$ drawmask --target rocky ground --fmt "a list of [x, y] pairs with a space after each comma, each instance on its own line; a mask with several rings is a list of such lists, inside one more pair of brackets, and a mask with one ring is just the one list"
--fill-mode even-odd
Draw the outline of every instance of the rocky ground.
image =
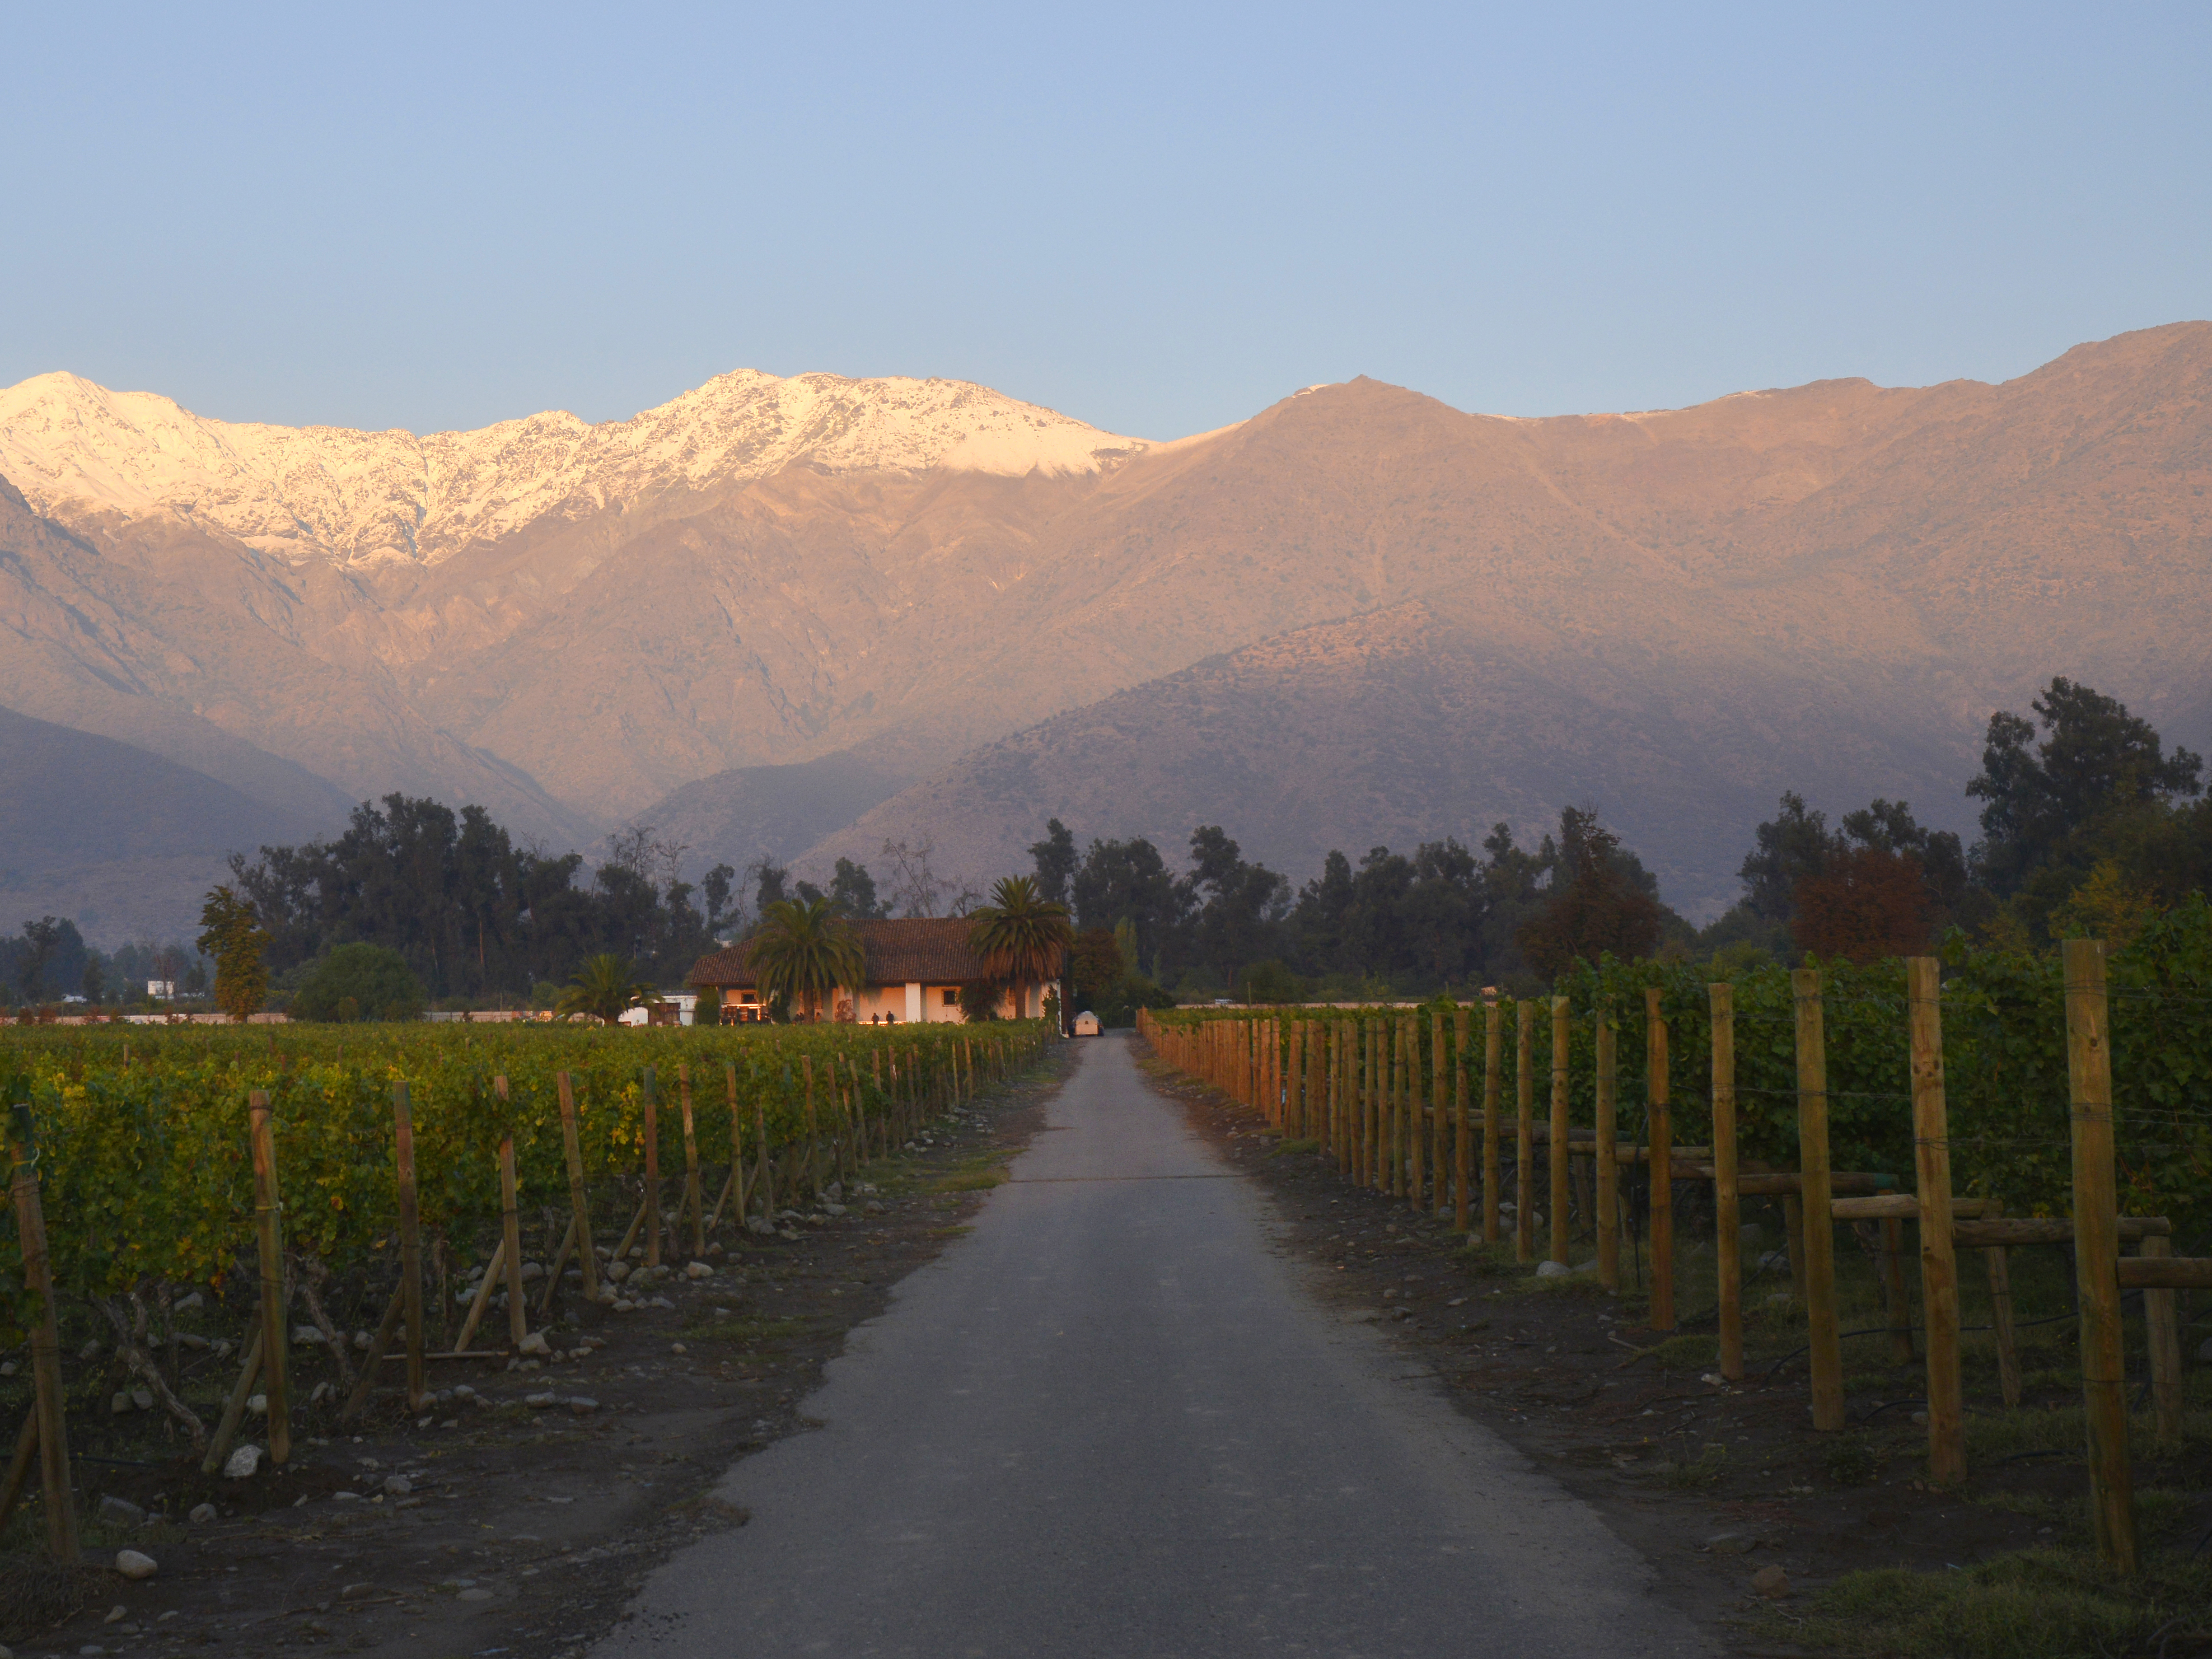
[[[811, 1206], [768, 1237], [726, 1229], [696, 1279], [681, 1259], [655, 1284], [630, 1277], [616, 1307], [557, 1304], [544, 1359], [434, 1365], [438, 1401], [428, 1416], [403, 1416], [394, 1395], [341, 1433], [331, 1401], [303, 1407], [290, 1463], [240, 1478], [206, 1477], [147, 1413], [90, 1425], [76, 1440], [87, 1559], [104, 1565], [64, 1585], [36, 1568], [40, 1521], [20, 1512], [9, 1529], [0, 1586], [0, 1632], [18, 1653], [167, 1655], [214, 1647], [244, 1656], [318, 1646], [357, 1654], [561, 1656], [580, 1652], [616, 1621], [641, 1577], [682, 1542], [745, 1522], [706, 1494], [732, 1462], [808, 1424], [794, 1411], [850, 1328], [881, 1310], [893, 1285], [940, 1251], [1041, 1120], [1041, 1103], [1060, 1075], [1057, 1059], [934, 1125], [908, 1150], [866, 1169], [842, 1203]], [[156, 1564], [137, 1582], [104, 1566], [128, 1548]], [[321, 1373], [311, 1352], [295, 1363], [295, 1390], [307, 1394]], [[199, 1362], [210, 1382], [236, 1369], [210, 1348]], [[82, 1609], [57, 1621], [56, 1600]]]

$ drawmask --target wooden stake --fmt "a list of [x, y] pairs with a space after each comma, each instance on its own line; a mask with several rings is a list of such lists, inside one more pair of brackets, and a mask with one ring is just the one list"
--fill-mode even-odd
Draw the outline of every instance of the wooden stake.
[[[426, 1327], [423, 1315], [419, 1210], [409, 1085], [402, 1079], [392, 1085], [401, 1274], [398, 1293], [402, 1302], [406, 1335], [407, 1368], [404, 1386], [409, 1410], [419, 1410], [428, 1391], [423, 1359], [426, 1344]], [[365, 1373], [363, 1387], [376, 1368], [373, 1363]]]
[[1454, 1231], [1463, 1235], [1470, 1231], [1472, 1221], [1471, 1181], [1471, 1139], [1469, 1131], [1468, 1057], [1470, 1030], [1470, 1011], [1462, 1006], [1455, 1012], [1453, 1058], [1455, 1139], [1454, 1143]]
[[1715, 1181], [1718, 1368], [1724, 1379], [1741, 1382], [1743, 1377], [1741, 1282], [1741, 1232], [1738, 1160], [1732, 985], [1715, 981], [1708, 985], [1711, 1028], [1711, 1085]]
[[2073, 1213], [2082, 1371], [2093, 1517], [2100, 1553], [2106, 1564], [2131, 1576], [2136, 1556], [2129, 1453], [2122, 1313], [2118, 1279], [2118, 1232], [2105, 952], [2100, 941], [2072, 939], [2062, 942], [2072, 1116]]
[[1839, 1326], [1838, 1322], [1832, 1260], [1833, 1237], [1827, 1123], [1827, 1094], [1821, 982], [1818, 969], [1802, 969], [1791, 971], [1796, 1019], [1796, 1051], [1808, 1323], [1814, 1428], [1821, 1431], [1838, 1431], [1845, 1426]]
[[1431, 1015], [1430, 1061], [1430, 1165], [1433, 1185], [1431, 1212], [1441, 1217], [1449, 1206], [1450, 1176], [1445, 1150], [1449, 1116], [1448, 1098], [1445, 1085], [1446, 1072], [1447, 1036], [1445, 1015], [1441, 1011]]
[[1620, 1291], [1617, 1031], [1608, 1009], [1597, 1010], [1595, 1036], [1595, 1126], [1596, 1183], [1594, 1218], [1599, 1279], [1608, 1292]]
[[227, 1460], [262, 1366], [264, 1333], [257, 1327], [252, 1335], [239, 1376], [204, 1455], [201, 1465], [203, 1474], [214, 1475], [220, 1470]]
[[1496, 1244], [1500, 1238], [1502, 1073], [1502, 1011], [1494, 997], [1485, 1002], [1485, 1065], [1482, 1118], [1483, 1187], [1483, 1240], [1486, 1244]]
[[1649, 1328], [1656, 1332], [1675, 1329], [1671, 1194], [1673, 1164], [1671, 1133], [1668, 1033], [1662, 1014], [1662, 992], [1656, 986], [1645, 988], [1647, 1040], [1646, 1077], [1649, 1157], [1650, 1232], [1652, 1257]]
[[290, 1449], [285, 1367], [286, 1320], [280, 1200], [269, 1100], [266, 1091], [254, 1091], [249, 1096], [249, 1121], [256, 1198], [256, 1216], [260, 1261], [260, 1318], [263, 1334], [264, 1391], [267, 1403], [270, 1461], [280, 1467], [288, 1461]]
[[[736, 1199], [739, 1237], [743, 1237], [748, 1194], [744, 1174], [742, 1120], [735, 1062], [725, 1063], [726, 1086], [730, 1118], [731, 1171], [729, 1187]], [[876, 1052], [879, 1083], [882, 1049]], [[719, 1200], [714, 1213], [718, 1221], [722, 1209]]]
[[[361, 1377], [341, 1412], [339, 1419], [342, 1424], [355, 1418], [370, 1399], [378, 1369], [408, 1313], [408, 1287], [404, 1282], [396, 1287], [364, 1361]], [[410, 1410], [420, 1410], [421, 1401], [410, 1388], [408, 1404]], [[410, 1347], [410, 1371], [422, 1362]], [[415, 1300], [419, 1313], [420, 1287], [418, 1281]]]
[[471, 1340], [486, 1313], [494, 1288], [501, 1276], [507, 1254], [507, 1240], [503, 1237], [495, 1244], [494, 1253], [478, 1285], [454, 1346], [454, 1352], [468, 1352]]
[[[2007, 1408], [2017, 1408], [2021, 1402], [2022, 1384], [2014, 1325], [2014, 1315], [2009, 1285], [2008, 1251], [2004, 1245], [1985, 1247], [1983, 1253], [1990, 1287], [1993, 1333], [1997, 1351], [2001, 1394]], [[2001, 1214], [2001, 1207], [1992, 1202], [1984, 1209], [1984, 1218], [1992, 1218]], [[1905, 1340], [1909, 1357], [1909, 1331]]]
[[705, 1256], [704, 1214], [698, 1155], [688, 1063], [678, 1063], [679, 1097], [686, 1168], [684, 1204], [688, 1209], [692, 1223], [691, 1255], [697, 1260]]
[[1941, 1485], [1954, 1485], [1966, 1477], [1962, 1397], [1959, 1352], [1959, 1310], [1940, 1000], [1940, 963], [1934, 957], [1920, 957], [1906, 960], [1911, 1088], [1914, 1123], [1916, 1179], [1931, 1478]]
[[1523, 1000], [1516, 1003], [1516, 1165], [1515, 1245], [1516, 1262], [1528, 1262], [1534, 1259], [1534, 1097], [1533, 1047], [1535, 1007], [1534, 1000]]
[[26, 1414], [3, 1483], [0, 1483], [0, 1529], [3, 1531], [28, 1483], [29, 1474], [38, 1449], [38, 1413], [34, 1405]]
[[657, 1131], [657, 1106], [654, 1068], [649, 1066], [641, 1069], [641, 1094], [645, 1160], [646, 1202], [650, 1225], [646, 1234], [647, 1266], [659, 1267], [661, 1258], [661, 1192]]
[[[2183, 1423], [2183, 1371], [2179, 1318], [2179, 1291], [2170, 1289], [2146, 1289], [2142, 1293], [2157, 1441], [2163, 1446], [2172, 1448], [2179, 1445]], [[2146, 1235], [2138, 1247], [2142, 1257], [2170, 1258], [2173, 1251], [2169, 1235]]]
[[56, 1561], [72, 1565], [77, 1563], [79, 1547], [65, 1422], [65, 1394], [60, 1366], [58, 1320], [37, 1166], [38, 1153], [29, 1103], [25, 1101], [13, 1103], [14, 1130], [11, 1187], [17, 1218], [24, 1288], [34, 1297], [38, 1308], [29, 1332], [34, 1382], [33, 1417], [36, 1423], [49, 1553]]
[[1550, 1137], [1546, 1152], [1549, 1181], [1549, 1258], [1557, 1263], [1567, 1265], [1570, 1237], [1569, 1201], [1570, 1149], [1568, 1056], [1570, 1048], [1569, 999], [1554, 995], [1551, 1006], [1551, 1076]]
[[[565, 1069], [556, 1073], [556, 1091], [562, 1127], [564, 1155], [571, 1198], [572, 1220], [584, 1297], [593, 1303], [599, 1299], [599, 1285], [596, 1252], [591, 1231], [588, 1195], [580, 1152], [579, 1126], [571, 1074]], [[551, 1277], [557, 1283], [557, 1271]]]
[[1400, 1097], [1403, 1140], [1400, 1160], [1405, 1167], [1405, 1194], [1410, 1207], [1418, 1212], [1425, 1206], [1426, 1163], [1424, 1154], [1425, 1121], [1420, 1063], [1420, 1033], [1419, 1018], [1408, 1016], [1401, 1024], [1401, 1048], [1403, 1058]]
[[[507, 1309], [511, 1345], [519, 1349], [528, 1332], [528, 1313], [521, 1268], [521, 1253], [519, 1223], [519, 1194], [514, 1142], [511, 1132], [503, 1135], [498, 1151], [499, 1171], [502, 1211], [501, 1227], [508, 1294]], [[507, 1079], [502, 1074], [494, 1077], [495, 1094], [504, 1108], [508, 1101]], [[465, 1341], [456, 1346], [465, 1348]]]

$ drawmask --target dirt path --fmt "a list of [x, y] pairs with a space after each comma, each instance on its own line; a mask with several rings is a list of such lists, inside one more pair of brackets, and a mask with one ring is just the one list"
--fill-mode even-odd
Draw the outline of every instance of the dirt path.
[[861, 1329], [804, 1408], [824, 1425], [738, 1464], [714, 1495], [752, 1521], [678, 1553], [651, 1578], [634, 1612], [599, 1652], [957, 1656], [1674, 1655], [1711, 1651], [1691, 1622], [1650, 1595], [1650, 1569], [1589, 1510], [1406, 1371], [1394, 1342], [1322, 1303], [1275, 1246], [1268, 1200], [1190, 1129], [1182, 1107], [1143, 1081], [1126, 1039], [1085, 1041], [1079, 1073], [1049, 1104], [1045, 1131], [978, 1214], [972, 1233], [897, 1290], [886, 1315]]

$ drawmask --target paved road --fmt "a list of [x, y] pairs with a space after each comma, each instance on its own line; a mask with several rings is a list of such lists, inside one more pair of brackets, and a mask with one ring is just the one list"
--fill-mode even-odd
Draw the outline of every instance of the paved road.
[[1672, 1656], [1712, 1652], [1687, 1622], [1649, 1595], [1650, 1569], [1596, 1518], [1498, 1439], [1459, 1417], [1383, 1334], [1333, 1313], [1301, 1287], [1301, 1268], [1271, 1251], [1267, 1201], [1185, 1127], [1180, 1109], [1146, 1089], [1121, 1038], [1086, 1040], [1079, 1068], [969, 1235], [902, 1285], [886, 1315], [859, 1330], [805, 1408], [827, 1427], [786, 1440], [734, 1468], [719, 1491], [753, 1511], [750, 1525], [686, 1549], [649, 1582], [637, 1613], [599, 1654], [1015, 1659], [1125, 1655], [1164, 1659], [1258, 1656]]

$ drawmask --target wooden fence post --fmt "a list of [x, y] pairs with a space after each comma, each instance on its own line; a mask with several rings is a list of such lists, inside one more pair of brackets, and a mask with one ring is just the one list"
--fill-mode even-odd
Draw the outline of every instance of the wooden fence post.
[[2118, 1211], [2105, 955], [2101, 941], [2070, 939], [2062, 942], [2072, 1123], [2073, 1212], [2082, 1372], [2093, 1517], [2100, 1554], [2108, 1565], [2131, 1575], [2136, 1559], [2129, 1447], [2121, 1301], [2118, 1278]]
[[658, 1146], [656, 1082], [654, 1068], [649, 1066], [641, 1068], [641, 1103], [645, 1160], [646, 1265], [657, 1267], [661, 1262], [661, 1194]]
[[1439, 1217], [1446, 1212], [1450, 1202], [1450, 1167], [1446, 1156], [1447, 1133], [1450, 1121], [1447, 1079], [1447, 1024], [1445, 1014], [1437, 1011], [1431, 1018], [1430, 1117], [1431, 1171], [1431, 1212]]
[[1915, 1140], [1915, 1166], [1931, 1478], [1941, 1485], [1954, 1485], [1965, 1477], [1963, 1406], [1959, 1352], [1959, 1308], [1940, 1002], [1940, 963], [1935, 957], [1919, 957], [1906, 961], [1911, 1082]]
[[279, 1188], [275, 1163], [269, 1097], [265, 1091], [253, 1090], [249, 1096], [249, 1126], [256, 1198], [256, 1218], [260, 1261], [260, 1322], [263, 1339], [263, 1384], [267, 1409], [269, 1454], [272, 1462], [281, 1466], [288, 1461], [290, 1449], [285, 1364], [285, 1293]]
[[1454, 1083], [1455, 1149], [1454, 1230], [1463, 1236], [1470, 1231], [1472, 1206], [1470, 1192], [1471, 1152], [1468, 1114], [1468, 1048], [1471, 1024], [1469, 1010], [1462, 1006], [1455, 1012], [1452, 1066]]
[[50, 1555], [58, 1562], [74, 1567], [79, 1560], [79, 1544], [66, 1428], [64, 1386], [60, 1367], [58, 1320], [37, 1169], [39, 1155], [28, 1100], [11, 1103], [14, 1121], [12, 1183], [25, 1287], [36, 1299], [39, 1308], [29, 1332], [35, 1392], [33, 1407]]
[[[507, 1309], [511, 1343], [519, 1349], [528, 1333], [526, 1295], [522, 1277], [521, 1245], [519, 1224], [519, 1194], [513, 1134], [510, 1127], [503, 1133], [499, 1149], [499, 1169], [502, 1207], [501, 1224], [507, 1291]], [[509, 1103], [508, 1082], [504, 1073], [494, 1077], [494, 1091], [503, 1109]], [[504, 1109], [501, 1115], [503, 1126], [511, 1120]]]
[[1502, 1095], [1502, 1011], [1494, 996], [1485, 1001], [1485, 1065], [1482, 1124], [1483, 1148], [1483, 1238], [1485, 1244], [1496, 1244], [1500, 1238]]
[[1554, 995], [1551, 1004], [1551, 1091], [1547, 1165], [1549, 1179], [1549, 1259], [1563, 1266], [1567, 1265], [1570, 1234], [1569, 1216], [1570, 1148], [1568, 1058], [1570, 1048], [1569, 999]]
[[1429, 1138], [1429, 1111], [1423, 1103], [1420, 1082], [1420, 1017], [1408, 1014], [1398, 1027], [1398, 1044], [1405, 1054], [1405, 1072], [1398, 1089], [1398, 1121], [1405, 1124], [1405, 1148], [1401, 1148], [1405, 1169], [1405, 1202], [1418, 1215], [1427, 1200], [1427, 1160], [1422, 1155], [1422, 1146]]
[[1600, 1283], [1609, 1291], [1617, 1293], [1620, 1288], [1617, 1064], [1617, 1033], [1608, 1009], [1598, 1008], [1595, 1034], [1595, 1126], [1596, 1184], [1594, 1219]]
[[1533, 1000], [1521, 1000], [1516, 1004], [1516, 1261], [1523, 1263], [1533, 1261], [1534, 1254], [1534, 1204], [1533, 1111], [1534, 1099], [1533, 1045], [1535, 1006]]
[[1673, 1164], [1670, 1112], [1668, 1032], [1662, 1013], [1662, 992], [1656, 986], [1645, 988], [1647, 1042], [1646, 1070], [1650, 1245], [1652, 1257], [1649, 1327], [1656, 1332], [1675, 1329], [1673, 1231], [1671, 1203]]
[[556, 1074], [556, 1092], [562, 1127], [564, 1156], [569, 1184], [575, 1247], [580, 1270], [582, 1291], [586, 1299], [597, 1302], [599, 1292], [596, 1253], [591, 1231], [588, 1198], [580, 1152], [580, 1133], [570, 1073], [563, 1069]]
[[1708, 985], [1711, 1015], [1711, 1086], [1715, 1188], [1718, 1368], [1724, 1379], [1740, 1382], [1743, 1376], [1741, 1281], [1741, 1232], [1739, 1188], [1732, 985], [1715, 981]]
[[1796, 1047], [1807, 1307], [1814, 1428], [1833, 1432], [1845, 1427], [1840, 1337], [1835, 1297], [1832, 1257], [1834, 1229], [1827, 1127], [1827, 1094], [1821, 982], [1818, 969], [1791, 970], [1796, 1021]]
[[701, 1260], [705, 1254], [703, 1197], [696, 1134], [695, 1119], [688, 1063], [678, 1062], [680, 1112], [684, 1139], [686, 1170], [684, 1203], [688, 1206], [692, 1223], [692, 1256]]
[[[427, 1346], [421, 1263], [419, 1197], [417, 1192], [409, 1085], [402, 1079], [392, 1085], [403, 1314], [406, 1329], [405, 1394], [410, 1412], [420, 1410], [428, 1393], [424, 1357]], [[374, 1364], [365, 1369], [364, 1389], [374, 1372]]]

